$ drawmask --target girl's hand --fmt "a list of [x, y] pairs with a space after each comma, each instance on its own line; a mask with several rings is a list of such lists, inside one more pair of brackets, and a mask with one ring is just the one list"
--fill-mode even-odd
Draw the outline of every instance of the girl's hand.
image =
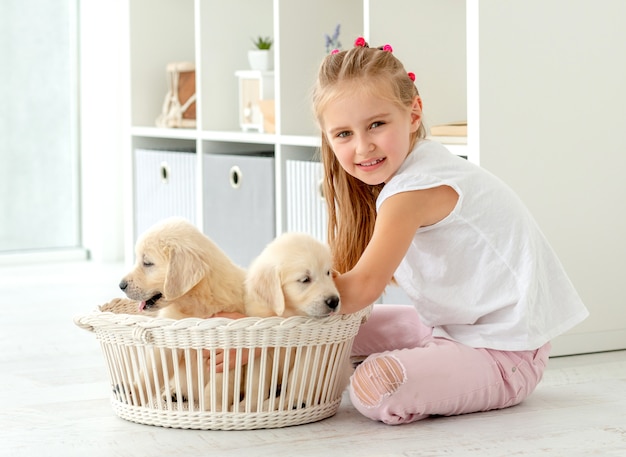
[[[224, 372], [224, 361], [225, 357], [224, 355], [225, 351], [222, 349], [217, 349], [215, 352], [216, 373], [220, 373]], [[229, 359], [228, 370], [234, 369], [236, 365], [236, 357], [237, 349], [230, 349], [228, 359]], [[250, 359], [250, 349], [244, 348], [241, 351], [241, 364], [246, 365]], [[210, 362], [211, 356], [211, 351], [205, 349], [203, 352], [203, 358], [207, 366]], [[261, 353], [261, 348], [255, 348], [252, 357], [258, 357]]]
[[[216, 366], [216, 372], [220, 373], [224, 371], [224, 360], [225, 358], [223, 349], [217, 349], [214, 358]], [[210, 317], [221, 317], [233, 319], [237, 319], [247, 317], [249, 317], [241, 313], [233, 312], [221, 312], [213, 315]], [[228, 370], [234, 369], [236, 365], [236, 357], [237, 349], [229, 349], [229, 358]], [[250, 359], [250, 350], [245, 348], [241, 350], [242, 352], [241, 363], [244, 365], [248, 363]], [[203, 350], [203, 357], [206, 364], [210, 364], [211, 355], [211, 351], [207, 350]], [[254, 350], [254, 357], [260, 355], [262, 349], [258, 348]]]
[[232, 319], [238, 319], [247, 317], [249, 317], [241, 313], [235, 312], [218, 312], [218, 313], [211, 315], [210, 318], [216, 317], [220, 317]]

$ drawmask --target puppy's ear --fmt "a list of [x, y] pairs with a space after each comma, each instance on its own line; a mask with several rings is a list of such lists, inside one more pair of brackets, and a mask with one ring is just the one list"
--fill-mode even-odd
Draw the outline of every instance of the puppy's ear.
[[203, 279], [208, 272], [209, 266], [192, 250], [183, 248], [179, 246], [170, 246], [169, 251], [169, 261], [167, 267], [163, 293], [168, 300], [174, 300], [184, 295]]
[[[284, 296], [282, 291], [280, 275], [277, 267], [269, 265], [264, 265], [254, 269], [246, 279], [246, 290], [248, 302], [262, 308], [262, 313], [268, 313], [264, 317], [272, 315], [280, 316], [284, 313], [285, 307]], [[261, 311], [255, 308], [255, 312]]]

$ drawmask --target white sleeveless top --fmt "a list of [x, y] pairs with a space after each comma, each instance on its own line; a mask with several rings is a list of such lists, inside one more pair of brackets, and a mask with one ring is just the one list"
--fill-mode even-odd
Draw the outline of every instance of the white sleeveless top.
[[389, 197], [397, 193], [448, 185], [460, 195], [456, 207], [445, 219], [434, 225], [418, 229], [410, 247], [395, 273], [397, 282], [412, 300], [424, 324], [434, 327], [434, 335], [455, 340], [470, 346], [514, 351], [535, 349], [584, 320], [588, 313], [557, 257], [524, 204], [507, 185], [487, 171], [451, 153], [441, 144], [421, 140], [391, 180], [384, 186], [377, 200], [377, 209]]

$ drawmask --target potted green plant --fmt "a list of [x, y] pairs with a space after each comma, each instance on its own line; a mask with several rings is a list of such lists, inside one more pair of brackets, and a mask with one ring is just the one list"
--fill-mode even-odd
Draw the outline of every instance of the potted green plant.
[[248, 58], [251, 69], [263, 71], [269, 71], [273, 70], [273, 53], [271, 49], [273, 41], [270, 37], [264, 37], [260, 36], [252, 40], [254, 47], [254, 49], [248, 51]]

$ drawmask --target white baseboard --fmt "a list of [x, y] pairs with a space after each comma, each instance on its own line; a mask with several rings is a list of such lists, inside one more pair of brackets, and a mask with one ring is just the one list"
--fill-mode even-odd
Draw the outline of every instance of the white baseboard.
[[0, 266], [13, 265], [23, 265], [25, 264], [64, 261], [75, 261], [86, 260], [89, 258], [89, 254], [87, 250], [83, 248], [70, 248], [66, 249], [62, 249], [40, 250], [15, 253], [0, 253]]
[[626, 329], [615, 329], [581, 333], [566, 333], [552, 340], [552, 345], [551, 356], [560, 356], [580, 354], [621, 350], [626, 349]]

